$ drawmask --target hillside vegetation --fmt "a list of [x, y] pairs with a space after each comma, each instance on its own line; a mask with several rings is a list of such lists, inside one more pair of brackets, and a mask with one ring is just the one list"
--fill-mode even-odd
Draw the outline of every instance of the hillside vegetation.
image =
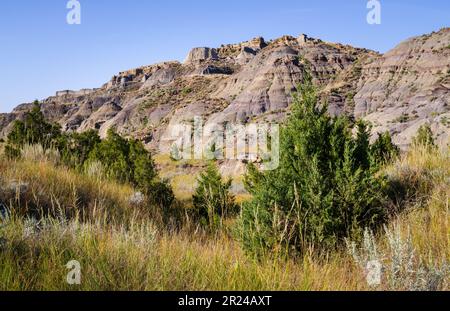
[[[450, 236], [449, 220], [450, 170], [449, 147], [436, 147], [430, 130], [425, 126], [420, 129], [409, 152], [399, 155], [387, 132], [370, 144], [369, 124], [327, 115], [327, 106], [319, 105], [313, 85], [307, 81], [294, 97], [293, 114], [282, 129], [280, 169], [263, 174], [250, 164], [244, 183], [253, 197], [239, 206], [230, 192], [231, 181], [223, 179], [213, 161], [200, 177], [191, 205], [176, 200], [168, 183], [160, 178], [151, 156], [138, 141], [126, 139], [112, 131], [105, 140], [100, 140], [95, 132], [88, 134], [65, 134], [42, 118], [38, 105], [24, 121], [16, 121], [0, 159], [0, 290], [449, 290]], [[68, 285], [66, 263], [78, 260], [83, 268], [81, 285]], [[367, 266], [375, 261], [382, 265], [381, 283], [369, 285]]]
[[[128, 186], [98, 180], [66, 169], [56, 168], [50, 161], [43, 159], [39, 161], [10, 161], [2, 159], [1, 165], [2, 185], [1, 200], [20, 207], [22, 202], [26, 202], [18, 188], [8, 198], [5, 189], [12, 180], [27, 186], [27, 194], [34, 197], [45, 191], [44, 197], [36, 197], [40, 202], [53, 204], [54, 208], [63, 207], [82, 209], [91, 206], [91, 217], [83, 222], [78, 219], [52, 218], [33, 219], [21, 216], [19, 212], [13, 212], [1, 226], [0, 267], [0, 290], [264, 290], [368, 290], [364, 272], [344, 247], [328, 253], [318, 254], [312, 247], [300, 257], [293, 259], [267, 257], [258, 261], [246, 255], [238, 244], [225, 231], [212, 235], [197, 229], [194, 224], [172, 232], [159, 224], [160, 216], [144, 207], [132, 206], [128, 200], [134, 191]], [[408, 208], [389, 223], [387, 229], [403, 242], [391, 249], [387, 235], [383, 232], [376, 234], [375, 241], [384, 264], [389, 268], [399, 257], [399, 253], [413, 247], [414, 255], [411, 262], [399, 262], [403, 269], [413, 268], [395, 277], [399, 282], [392, 284], [388, 281], [395, 272], [388, 270], [384, 276], [382, 285], [372, 289], [412, 289], [410, 278], [418, 283], [423, 276], [418, 272], [425, 267], [431, 275], [423, 282], [430, 283], [442, 273], [438, 289], [449, 290], [448, 275], [443, 267], [450, 262], [449, 233], [450, 162], [447, 155], [440, 153], [429, 154], [425, 149], [413, 150], [385, 170], [393, 177], [404, 182], [413, 182], [421, 187], [426, 185], [428, 194], [424, 197], [418, 191], [416, 198], [407, 203]], [[70, 286], [65, 282], [67, 272], [66, 263], [74, 259], [80, 261], [83, 269], [81, 286]], [[86, 201], [79, 201], [82, 194]], [[108, 221], [109, 217], [119, 221]]]

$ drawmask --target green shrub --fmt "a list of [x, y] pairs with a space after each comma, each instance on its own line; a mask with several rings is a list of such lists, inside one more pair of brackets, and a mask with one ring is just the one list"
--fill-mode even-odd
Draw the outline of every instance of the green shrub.
[[82, 167], [88, 158], [90, 153], [97, 145], [101, 143], [101, 139], [96, 130], [89, 130], [82, 133], [69, 133], [62, 137], [63, 143], [61, 143], [62, 148], [61, 152], [63, 161], [68, 166], [77, 168]]
[[373, 165], [382, 165], [392, 161], [399, 156], [400, 152], [399, 148], [393, 143], [392, 138], [389, 132], [384, 132], [386, 133], [379, 134], [377, 139], [370, 147], [370, 155], [371, 161]]
[[431, 127], [427, 124], [420, 127], [417, 133], [417, 135], [413, 140], [413, 145], [416, 146], [423, 146], [430, 149], [434, 149], [436, 146]]
[[87, 164], [94, 162], [100, 162], [106, 171], [107, 176], [122, 182], [126, 182], [130, 183], [137, 188], [147, 194], [151, 201], [158, 204], [162, 207], [166, 208], [170, 207], [174, 200], [174, 196], [171, 187], [165, 182], [159, 180], [156, 167], [151, 155], [145, 148], [142, 142], [133, 139], [129, 140], [122, 137], [110, 128], [106, 139], [94, 145], [93, 149], [89, 154]]
[[154, 162], [149, 152], [147, 151], [142, 143], [136, 140], [129, 140], [130, 151], [129, 158], [130, 164], [129, 169], [133, 171], [132, 182], [134, 185], [146, 193], [149, 197], [152, 204], [155, 204], [163, 209], [164, 215], [170, 214], [169, 210], [175, 198], [171, 185], [165, 180], [160, 180], [158, 177], [158, 173]]
[[145, 148], [141, 142], [134, 140], [128, 140], [122, 137], [111, 128], [107, 133], [107, 138], [94, 146], [88, 157], [89, 161], [98, 161], [103, 164], [107, 171], [108, 176], [122, 182], [128, 182], [142, 189], [146, 188], [157, 176], [155, 166], [150, 154]]
[[370, 135], [367, 124], [363, 122], [357, 122], [357, 134], [354, 138], [352, 134], [353, 127], [346, 117], [330, 117], [327, 111], [327, 105], [317, 103], [317, 96], [311, 80], [307, 79], [306, 83], [299, 87], [299, 93], [293, 95], [293, 113], [281, 131], [280, 164], [279, 169], [262, 173], [257, 170], [255, 166], [250, 165], [245, 180], [246, 187], [253, 196], [252, 201], [244, 204], [239, 222], [239, 237], [246, 249], [258, 255], [267, 251], [300, 252], [309, 244], [321, 248], [331, 248], [342, 242], [347, 237], [359, 238], [366, 227], [371, 229], [385, 220], [385, 213], [383, 209], [384, 194], [382, 194], [383, 178], [376, 178], [378, 166], [371, 161]]
[[42, 113], [38, 102], [35, 102], [32, 110], [25, 115], [24, 121], [16, 121], [8, 137], [8, 142], [5, 148], [5, 153], [8, 158], [16, 158], [20, 157], [25, 146], [41, 146], [44, 151], [51, 149], [59, 151], [64, 164], [72, 168], [78, 168], [81, 172], [92, 171], [92, 169], [101, 167], [107, 177], [126, 183], [130, 183], [143, 192], [150, 198], [151, 202], [165, 208], [171, 207], [174, 197], [171, 187], [167, 182], [159, 180], [158, 173], [150, 153], [145, 148], [141, 141], [133, 140], [127, 140], [116, 133], [113, 129], [109, 131], [106, 139], [102, 141], [99, 136], [97, 131], [91, 130], [81, 133], [62, 133], [59, 126], [47, 122]]
[[184, 87], [186, 88], [183, 88], [181, 92], [183, 96], [184, 95], [185, 96], [191, 93], [192, 93], [193, 89], [192, 91], [192, 88], [188, 87]]
[[212, 162], [211, 162], [204, 173], [202, 173], [198, 179], [198, 185], [194, 195], [193, 196], [193, 203], [196, 216], [198, 216], [203, 224], [208, 226], [212, 229], [216, 228], [222, 223], [222, 219], [227, 217], [234, 213], [236, 209], [235, 198], [230, 192], [232, 181], [231, 179], [224, 181], [216, 165]]
[[127, 168], [133, 171], [132, 182], [136, 186], [141, 188], [145, 190], [145, 188], [152, 184], [155, 179], [158, 176], [156, 167], [151, 155], [145, 148], [142, 142], [135, 140], [129, 140], [129, 158], [130, 166]]
[[23, 121], [18, 120], [14, 121], [12, 129], [7, 138], [7, 145], [5, 151], [7, 156], [12, 157], [16, 157], [20, 155], [21, 148], [25, 145], [34, 145], [38, 144], [43, 146], [44, 150], [53, 147], [59, 147], [61, 136], [61, 130], [59, 125], [50, 123], [47, 122], [41, 110], [39, 102], [35, 100], [34, 105], [30, 112], [26, 113]]
[[88, 161], [98, 161], [102, 163], [107, 171], [107, 176], [122, 182], [133, 182], [133, 176], [134, 170], [131, 169], [131, 163], [129, 155], [130, 153], [130, 147], [128, 141], [120, 136], [113, 130], [109, 130], [106, 138], [99, 145], [98, 143], [89, 155]]
[[146, 192], [150, 199], [151, 203], [160, 207], [162, 211], [166, 221], [170, 219], [171, 217], [180, 218], [176, 211], [172, 208], [175, 200], [175, 196], [172, 188], [169, 182], [166, 180], [158, 181], [160, 180], [156, 180], [149, 184]]
[[7, 144], [4, 149], [4, 153], [7, 158], [10, 159], [15, 159], [20, 158], [21, 154], [21, 149], [17, 147], [12, 146], [12, 145]]

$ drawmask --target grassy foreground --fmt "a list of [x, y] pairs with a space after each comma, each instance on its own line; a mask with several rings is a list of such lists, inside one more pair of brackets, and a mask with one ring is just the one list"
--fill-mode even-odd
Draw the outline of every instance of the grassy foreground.
[[[193, 224], [186, 223], [181, 230], [172, 230], [165, 226], [159, 211], [131, 200], [134, 190], [128, 186], [80, 174], [60, 166], [56, 167], [48, 157], [14, 162], [0, 159], [0, 201], [14, 210], [0, 225], [0, 290], [395, 290], [430, 289], [449, 290], [450, 236], [449, 198], [450, 194], [450, 163], [449, 152], [432, 152], [418, 148], [385, 169], [390, 176], [412, 193], [397, 207], [402, 211], [388, 226], [373, 237], [369, 233], [363, 246], [354, 245], [353, 254], [345, 248], [328, 253], [319, 253], [312, 249], [301, 258], [289, 259], [273, 257], [258, 261], [246, 255], [227, 229], [214, 235], [204, 232]], [[375, 258], [384, 265], [381, 285], [370, 287], [366, 280], [366, 272], [358, 260]], [[82, 278], [81, 285], [67, 285], [66, 278], [68, 271], [65, 264], [74, 259], [81, 263]], [[58, 216], [37, 221], [23, 215], [30, 210], [50, 211]]]

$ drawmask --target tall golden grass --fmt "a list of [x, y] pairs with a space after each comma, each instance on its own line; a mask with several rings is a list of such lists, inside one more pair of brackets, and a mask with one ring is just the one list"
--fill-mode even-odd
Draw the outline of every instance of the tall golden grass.
[[[20, 161], [0, 160], [0, 201], [14, 208], [8, 220], [2, 222], [0, 232], [0, 290], [379, 290], [394, 289], [386, 281], [376, 287], [368, 287], [364, 269], [357, 265], [345, 248], [320, 255], [313, 248], [301, 258], [291, 259], [271, 257], [256, 261], [244, 253], [239, 244], [224, 231], [211, 236], [191, 223], [176, 232], [165, 227], [157, 210], [145, 205], [134, 205], [129, 201], [134, 192], [131, 187], [79, 173], [55, 164], [47, 157], [38, 157], [34, 154], [31, 159], [26, 157]], [[449, 226], [450, 165], [448, 149], [444, 152], [432, 152], [418, 147], [385, 169], [389, 176], [421, 188], [415, 190], [419, 195], [407, 202], [388, 228], [401, 228], [402, 236], [411, 238], [417, 259], [427, 264], [436, 263], [446, 264], [450, 263]], [[66, 281], [67, 270], [65, 266], [71, 259], [81, 262], [82, 274], [81, 285], [69, 285]], [[59, 212], [49, 213], [39, 220], [33, 220], [25, 216], [32, 205]], [[380, 253], [389, 253], [386, 235], [380, 233], [375, 237]], [[10, 189], [11, 182], [26, 185], [26, 194], [19, 193], [21, 189]], [[449, 290], [448, 278], [439, 289]]]

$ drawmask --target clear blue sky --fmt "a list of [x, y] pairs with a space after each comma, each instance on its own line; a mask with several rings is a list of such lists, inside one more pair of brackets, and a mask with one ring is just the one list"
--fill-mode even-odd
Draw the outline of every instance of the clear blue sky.
[[82, 25], [70, 25], [66, 24], [67, 0], [0, 0], [0, 112], [9, 112], [18, 104], [44, 98], [61, 89], [75, 89], [97, 87], [108, 81], [110, 77], [119, 71], [166, 60], [183, 60], [190, 48], [197, 46], [218, 46], [223, 43], [233, 43], [260, 36], [270, 39], [286, 34], [297, 36], [302, 33], [329, 41], [346, 43], [385, 52], [406, 38], [450, 26], [450, 0], [380, 0], [382, 7], [382, 25], [367, 25], [367, 0], [279, 0], [272, 1], [256, 0], [178, 0], [80, 0], [82, 11]]

